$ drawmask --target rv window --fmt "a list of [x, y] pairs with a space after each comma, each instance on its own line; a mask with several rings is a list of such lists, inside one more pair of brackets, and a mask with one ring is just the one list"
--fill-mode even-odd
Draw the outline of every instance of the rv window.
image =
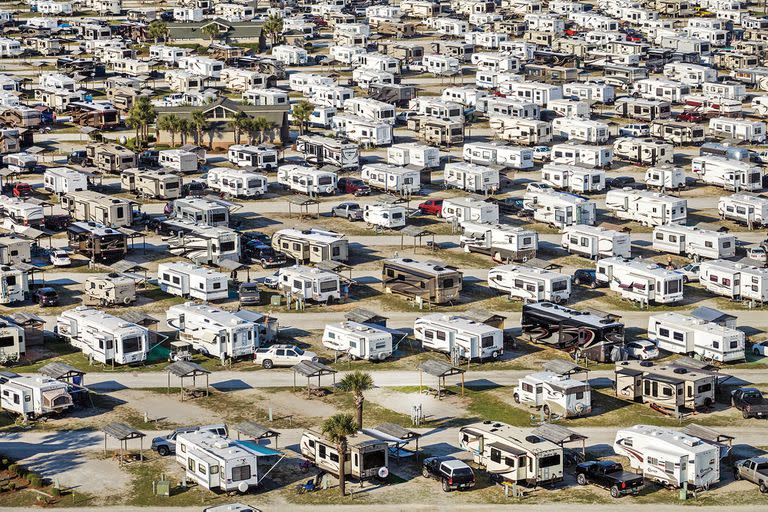
[[429, 330], [425, 330], [424, 333], [425, 338], [430, 339], [430, 340], [434, 339], [435, 335], [434, 331]]
[[552, 291], [555, 292], [567, 290], [568, 284], [568, 280], [566, 279], [567, 280], [556, 281], [552, 283]]
[[15, 338], [12, 336], [6, 336], [4, 337], [0, 337], [0, 347], [13, 347], [15, 344]]
[[13, 400], [15, 404], [19, 404], [20, 402], [19, 395], [14, 395]]
[[658, 465], [658, 459], [653, 457], [648, 457], [647, 459], [647, 463], [652, 466], [654, 466]]
[[214, 282], [213, 285], [213, 289], [216, 290], [221, 288], [221, 283], [219, 282]]
[[122, 353], [125, 354], [133, 352], [137, 352], [141, 350], [142, 341], [139, 336], [131, 336], [133, 337], [123, 338], [122, 343]]
[[523, 391], [530, 393], [533, 392], [533, 387], [531, 384], [523, 382], [522, 387]]
[[663, 395], [668, 397], [673, 395], [672, 387], [666, 386], [662, 388], [662, 393]]
[[220, 247], [220, 251], [223, 252], [233, 251], [235, 248], [235, 242], [233, 241], [229, 241], [227, 242], [222, 242]]
[[7, 276], [6, 279], [6, 283], [8, 286], [12, 286], [16, 285], [16, 277], [14, 276]]
[[576, 393], [576, 399], [580, 400], [584, 398], [584, 392], [582, 391]]
[[539, 461], [539, 467], [542, 468], [550, 467], [560, 465], [561, 461], [560, 453], [559, 454], [551, 455], [546, 457], [542, 457]]
[[210, 468], [210, 474], [213, 475], [218, 474], [219, 470], [219, 466], [217, 465], [212, 465]]
[[232, 481], [238, 481], [247, 480], [251, 478], [251, 467], [248, 465], [242, 465], [244, 466], [232, 467]]
[[335, 281], [324, 281], [320, 283], [320, 292], [322, 293], [326, 293], [333, 292], [338, 290], [338, 283]]
[[30, 402], [31, 400], [31, 395], [26, 395], [25, 398], [25, 402]]
[[203, 475], [207, 474], [205, 466], [201, 463], [199, 463], [198, 466], [198, 472]]
[[711, 383], [707, 383], [707, 384], [700, 385], [697, 389], [698, 393], [702, 393], [711, 391], [712, 387], [712, 385]]
[[659, 336], [666, 338], [669, 338], [670, 336], [670, 332], [668, 329], [664, 328], [660, 328], [659, 331]]
[[333, 462], [339, 463], [339, 457], [337, 453], [332, 452], [330, 453], [329, 454], [329, 459]]
[[714, 349], [718, 349], [720, 348], [720, 344], [719, 341], [714, 341], [713, 340], [712, 345]]
[[180, 278], [177, 276], [173, 276], [172, 280], [173, 284], [180, 284]]
[[436, 331], [436, 338], [441, 341], [445, 341], [446, 340], [446, 336], [445, 332], [440, 331]]
[[665, 472], [669, 474], [673, 474], [674, 472], [674, 463], [669, 461], [668, 461], [664, 463], [665, 465]]
[[683, 333], [679, 332], [674, 332], [673, 335], [674, 340], [679, 341], [684, 341], [684, 338]]
[[376, 451], [373, 451], [363, 454], [363, 465], [362, 469], [365, 471], [372, 469], [376, 469], [385, 466], [385, 453], [384, 449]]
[[731, 280], [727, 278], [722, 278], [721, 283], [724, 286], [730, 286], [731, 282]]
[[481, 338], [481, 347], [484, 348], [489, 348], [494, 346], [494, 337], [492, 336], [486, 336]]
[[188, 468], [190, 471], [194, 471], [195, 469], [195, 462], [192, 458], [188, 459]]
[[498, 449], [492, 448], [491, 447], [490, 458], [491, 462], [500, 463], [501, 461], [501, 453]]

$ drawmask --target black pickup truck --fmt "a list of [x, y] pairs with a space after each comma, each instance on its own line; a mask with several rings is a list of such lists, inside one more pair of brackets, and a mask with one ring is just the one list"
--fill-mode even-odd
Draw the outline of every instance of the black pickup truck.
[[732, 405], [742, 412], [743, 417], [746, 419], [753, 417], [764, 418], [768, 417], [768, 401], [758, 389], [746, 387], [736, 389], [731, 393]]
[[475, 476], [473, 470], [464, 462], [452, 457], [430, 457], [423, 460], [422, 473], [425, 478], [432, 478], [441, 481], [443, 492], [449, 492], [456, 489], [461, 490], [472, 488], [475, 484]]
[[577, 481], [579, 485], [586, 485], [590, 483], [609, 489], [612, 497], [615, 498], [628, 494], [637, 494], [643, 485], [643, 476], [624, 471], [621, 464], [611, 461], [587, 461], [577, 465], [576, 472]]

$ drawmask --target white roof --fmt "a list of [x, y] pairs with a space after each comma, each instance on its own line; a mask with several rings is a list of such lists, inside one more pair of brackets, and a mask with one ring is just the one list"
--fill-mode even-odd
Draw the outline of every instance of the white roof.
[[491, 334], [501, 332], [501, 330], [483, 323], [461, 316], [442, 313], [434, 313], [419, 318], [416, 322], [426, 322], [444, 326], [448, 326], [477, 335]]
[[228, 279], [228, 275], [209, 268], [200, 266], [187, 262], [169, 262], [165, 263], [161, 263], [158, 267], [158, 274], [164, 270], [185, 273], [190, 275], [218, 277], [219, 278]]
[[681, 329], [693, 330], [713, 334], [718, 336], [729, 337], [735, 336], [744, 337], [743, 331], [727, 327], [692, 316], [675, 312], [663, 312], [650, 315], [650, 319], [663, 323], [672, 324]]
[[696, 437], [688, 435], [672, 429], [661, 427], [646, 425], [635, 425], [629, 428], [617, 431], [617, 438], [620, 436], [635, 435], [644, 436], [653, 439], [654, 445], [658, 444], [665, 448], [670, 448], [678, 452], [687, 454], [692, 453], [701, 453], [713, 450], [719, 450], [714, 446], [709, 444]]
[[768, 278], [768, 268], [764, 268], [733, 261], [719, 259], [715, 260], [705, 261], [701, 263], [701, 269], [703, 270], [709, 267], [723, 269], [736, 273], [758, 276], [762, 275], [764, 278]]
[[330, 231], [325, 231], [313, 228], [302, 230], [291, 228], [277, 230], [273, 236], [297, 238], [305, 240], [309, 240], [317, 242], [331, 244], [343, 239], [345, 235]]
[[169, 311], [176, 311], [190, 315], [190, 313], [198, 315], [210, 321], [210, 323], [223, 327], [227, 326], [252, 324], [253, 323], [238, 316], [234, 313], [217, 307], [206, 304], [198, 304], [191, 302], [185, 302], [187, 303], [170, 306]]

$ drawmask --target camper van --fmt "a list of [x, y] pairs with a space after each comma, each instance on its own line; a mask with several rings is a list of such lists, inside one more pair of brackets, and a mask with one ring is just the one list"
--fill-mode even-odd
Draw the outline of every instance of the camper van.
[[732, 299], [754, 301], [760, 303], [768, 302], [768, 269], [741, 263], [721, 259], [705, 261], [701, 263], [699, 272], [700, 282], [705, 289], [717, 295], [724, 296]]
[[608, 284], [611, 290], [620, 294], [622, 298], [643, 303], [669, 304], [682, 301], [684, 291], [682, 274], [665, 269], [656, 263], [643, 261], [642, 259], [626, 259], [618, 257], [599, 259], [597, 265], [596, 278], [599, 282]]
[[349, 254], [349, 242], [345, 235], [335, 232], [313, 228], [301, 230], [292, 228], [287, 228], [276, 231], [271, 238], [271, 243], [274, 250], [282, 252], [288, 257], [300, 263], [315, 263], [328, 260], [341, 261], [347, 261]]
[[746, 225], [751, 229], [768, 224], [768, 199], [760, 196], [740, 193], [720, 197], [718, 204], [718, 211], [721, 218], [735, 221]]
[[[374, 478], [384, 478], [388, 475], [389, 443], [385, 441], [359, 432], [347, 438], [347, 451], [344, 456], [344, 474], [348, 477], [362, 482]], [[304, 432], [299, 443], [301, 455], [307, 460], [318, 467], [322, 471], [338, 477], [340, 472], [338, 447], [336, 442], [327, 439], [318, 432], [309, 430]]]
[[460, 239], [460, 247], [466, 252], [475, 252], [492, 256], [493, 260], [502, 263], [508, 263], [512, 261], [526, 261], [536, 256], [538, 248], [538, 232], [524, 228], [498, 224], [493, 224], [466, 221], [461, 222], [462, 232]]
[[[472, 164], [477, 164], [485, 166], [492, 165], [524, 170], [534, 167], [534, 156], [533, 149], [516, 146], [512, 146], [496, 142], [472, 142], [470, 143], [465, 143], [462, 152], [464, 160]], [[455, 163], [448, 163], [445, 167], [456, 165]]]
[[597, 169], [606, 169], [610, 168], [613, 157], [613, 149], [609, 146], [598, 146], [570, 143], [554, 144], [551, 149], [551, 160], [553, 164], [576, 166]]
[[298, 165], [283, 165], [278, 168], [277, 175], [277, 183], [285, 188], [295, 192], [310, 195], [332, 195], [336, 192], [337, 177], [337, 173]]
[[84, 302], [87, 304], [93, 303], [103, 306], [128, 306], [132, 304], [136, 301], [137, 289], [137, 281], [133, 276], [111, 273], [104, 275], [89, 275], [84, 282], [83, 289], [85, 295]]
[[752, 192], [763, 189], [762, 184], [764, 172], [760, 166], [749, 163], [716, 156], [696, 156], [692, 160], [691, 168], [695, 175], [705, 183], [721, 187], [727, 190]]
[[605, 189], [605, 171], [601, 169], [589, 169], [574, 165], [548, 163], [543, 166], [541, 170], [541, 183], [550, 186], [555, 189], [563, 189], [577, 194], [601, 192]]
[[65, 382], [56, 380], [40, 374], [24, 375], [24, 376], [11, 372], [1, 372], [0, 377], [0, 409], [22, 416], [24, 420], [59, 414], [73, 405], [73, 399], [69, 392], [69, 385]]
[[635, 426], [617, 431], [613, 447], [616, 454], [628, 457], [631, 468], [641, 471], [646, 479], [677, 488], [684, 487], [695, 489], [706, 489], [720, 481], [720, 448], [695, 437], [668, 428], [645, 425], [635, 425]]
[[533, 211], [533, 219], [560, 228], [575, 224], [594, 225], [596, 221], [596, 204], [584, 198], [565, 192], [560, 192], [539, 184], [529, 184], [524, 196], [523, 202], [525, 208]]
[[660, 165], [662, 166], [651, 167], [646, 170], [645, 181], [648, 188], [656, 188], [662, 191], [671, 190], [675, 190], [687, 187], [685, 172], [682, 168], [671, 165]]
[[591, 388], [588, 382], [581, 381], [566, 375], [562, 375], [549, 371], [531, 373], [520, 379], [513, 391], [513, 398], [516, 403], [528, 405], [541, 409], [548, 418], [551, 414], [555, 414], [562, 418], [568, 418], [585, 416], [591, 413]]
[[657, 226], [669, 224], [685, 224], [687, 217], [687, 200], [646, 190], [638, 190], [627, 187], [622, 189], [611, 189], [606, 195], [606, 207], [616, 218], [621, 219], [635, 221], [645, 226]]
[[449, 354], [453, 354], [455, 350], [461, 358], [469, 360], [476, 359], [496, 359], [503, 354], [503, 330], [465, 317], [440, 313], [435, 313], [418, 318], [414, 324], [414, 336], [416, 340], [421, 341], [422, 348]]
[[558, 304], [568, 300], [571, 293], [571, 276], [560, 273], [522, 265], [508, 264], [494, 267], [488, 270], [488, 287], [502, 293], [509, 294], [509, 298], [519, 298], [526, 302], [550, 301]]
[[631, 238], [629, 233], [617, 231], [596, 226], [582, 225], [577, 224], [563, 228], [561, 246], [572, 254], [578, 254], [593, 259], [598, 259], [602, 257], [616, 257], [631, 258]]
[[87, 190], [88, 186], [88, 175], [67, 167], [55, 167], [53, 168], [47, 168], [44, 173], [44, 189], [55, 194], [64, 194], [72, 192]]
[[445, 219], [451, 222], [461, 223], [467, 221], [482, 223], [495, 224], [499, 224], [499, 208], [497, 204], [480, 199], [469, 197], [455, 197], [444, 199], [442, 205], [440, 216]]
[[368, 184], [371, 188], [397, 194], [409, 195], [414, 193], [418, 193], [421, 187], [421, 174], [419, 170], [411, 168], [379, 163], [363, 165], [361, 171], [361, 179]]
[[228, 298], [228, 274], [219, 272], [186, 262], [171, 262], [159, 264], [157, 274], [157, 284], [163, 292], [183, 297], [196, 298], [205, 301], [224, 299]]
[[206, 178], [206, 183], [208, 187], [221, 193], [236, 198], [256, 198], [268, 192], [268, 179], [266, 175], [260, 174], [242, 169], [234, 169], [223, 167], [217, 167], [208, 170]]
[[699, 357], [705, 361], [709, 360], [724, 363], [728, 363], [745, 360], [745, 335], [743, 331], [727, 327], [692, 316], [674, 312], [653, 313], [648, 320], [648, 339], [656, 344], [659, 349], [674, 353]]
[[732, 233], [702, 229], [697, 227], [673, 224], [654, 227], [652, 238], [653, 249], [674, 254], [681, 254], [695, 260], [702, 259], [719, 259], [735, 257], [736, 253], [737, 239]]
[[278, 164], [278, 149], [261, 146], [234, 144], [227, 149], [227, 160], [231, 163], [241, 167], [252, 167], [269, 171], [276, 169]]
[[121, 172], [121, 188], [126, 191], [134, 193], [138, 196], [153, 198], [170, 200], [180, 198], [182, 194], [183, 186], [182, 178], [178, 175], [166, 170], [143, 169], [129, 169]]
[[367, 224], [387, 229], [397, 229], [406, 226], [407, 211], [406, 207], [400, 204], [395, 204], [387, 202], [379, 202], [381, 203], [365, 204], [363, 207], [363, 219]]
[[650, 138], [643, 138], [624, 137], [616, 139], [614, 143], [614, 156], [618, 159], [623, 160], [642, 165], [653, 166], [665, 164], [672, 164], [674, 160], [674, 148], [672, 144]]
[[375, 361], [381, 361], [391, 356], [393, 352], [393, 336], [391, 332], [372, 324], [364, 324], [351, 321], [345, 321], [340, 323], [326, 324], [322, 338], [322, 342], [325, 347], [335, 351], [348, 354], [353, 359], [359, 359]]
[[[500, 187], [499, 169], [466, 162], [454, 162], [445, 164], [444, 173], [444, 185], [447, 187], [453, 187], [467, 191], [488, 194], [494, 194]], [[531, 163], [532, 161], [532, 151], [531, 153]]]
[[260, 344], [259, 325], [248, 319], [247, 311], [230, 312], [210, 305], [187, 302], [186, 303], [173, 305], [166, 312], [166, 320], [169, 327], [178, 331], [180, 340], [190, 343], [193, 349], [207, 356], [223, 360], [245, 356], [252, 356]]
[[339, 274], [314, 267], [296, 265], [291, 267], [283, 267], [278, 270], [277, 281], [277, 286], [279, 290], [293, 298], [318, 303], [332, 304], [343, 299], [341, 281]]
[[61, 313], [56, 320], [55, 332], [58, 336], [69, 342], [72, 346], [81, 350], [89, 359], [104, 364], [136, 364], [145, 362], [149, 348], [149, 333], [148, 329], [99, 310], [85, 306], [79, 306]]
[[393, 258], [384, 260], [382, 272], [382, 287], [386, 293], [396, 293], [415, 300], [438, 304], [445, 304], [458, 299], [463, 283], [463, 273], [453, 267], [446, 266], [439, 262], [431, 261], [419, 261], [408, 258]]

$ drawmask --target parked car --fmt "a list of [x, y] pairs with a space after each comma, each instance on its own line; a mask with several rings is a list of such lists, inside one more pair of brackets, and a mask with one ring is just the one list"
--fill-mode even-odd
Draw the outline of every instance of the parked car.
[[71, 216], [64, 214], [60, 215], [46, 215], [44, 221], [44, 227], [51, 231], [61, 231], [67, 228], [70, 224], [72, 220]]
[[593, 269], [577, 269], [573, 275], [573, 284], [586, 286], [593, 289], [599, 286], [596, 276], [596, 271]]
[[764, 151], [754, 152], [752, 156], [753, 161], [763, 164], [768, 164], [768, 150], [762, 150]]
[[254, 363], [259, 364], [266, 369], [270, 369], [276, 366], [293, 366], [303, 361], [308, 361], [317, 362], [319, 359], [316, 353], [309, 351], [305, 351], [295, 345], [280, 344], [267, 347], [258, 348], [254, 355]]
[[627, 494], [632, 494], [636, 495], [643, 486], [643, 476], [637, 474], [625, 471], [620, 463], [608, 460], [602, 461], [589, 461], [581, 463], [576, 466], [576, 478], [579, 485], [586, 485], [589, 483], [609, 489], [612, 497], [617, 498]]
[[498, 206], [500, 214], [522, 216], [526, 217], [532, 215], [533, 211], [525, 209], [523, 200], [519, 198], [508, 197], [503, 199], [491, 198], [489, 201], [494, 203]]
[[475, 476], [473, 470], [463, 461], [450, 457], [428, 457], [423, 462], [422, 469], [422, 473], [425, 478], [440, 480], [443, 492], [449, 492], [453, 490], [463, 490], [472, 488], [475, 484]]
[[363, 220], [363, 209], [358, 203], [350, 202], [344, 202], [334, 207], [331, 211], [332, 216], [337, 217], [345, 218], [350, 221], [354, 221]]
[[24, 198], [33, 196], [33, 189], [31, 185], [27, 183], [23, 182], [17, 182], [12, 189], [12, 193], [14, 197]]
[[708, 119], [708, 116], [702, 113], [693, 111], [684, 111], [676, 116], [676, 121], [697, 123]]
[[277, 289], [279, 284], [279, 273], [275, 272], [273, 275], [264, 277], [263, 282], [265, 286], [271, 289]]
[[239, 301], [241, 305], [247, 305], [260, 304], [261, 300], [258, 284], [254, 282], [246, 282], [240, 284], [238, 288]]
[[551, 148], [548, 146], [535, 146], [532, 148], [533, 152], [533, 156], [534, 160], [539, 161], [549, 161], [551, 158]]
[[197, 180], [193, 180], [188, 183], [184, 183], [182, 187], [182, 191], [184, 196], [188, 196], [197, 197], [204, 195], [207, 188], [207, 184], [203, 181]]
[[287, 262], [287, 258], [284, 253], [275, 250], [269, 245], [264, 244], [261, 240], [255, 239], [257, 240], [250, 240], [244, 244], [244, 253], [251, 261], [258, 262], [262, 268], [267, 268], [281, 266]]
[[66, 251], [62, 250], [53, 250], [50, 254], [50, 260], [51, 264], [57, 267], [66, 267], [71, 265], [71, 259], [69, 255]]
[[658, 358], [660, 354], [657, 346], [653, 343], [647, 340], [633, 340], [625, 343], [625, 348], [629, 357], [641, 360], [649, 360]]
[[162, 456], [167, 456], [175, 453], [176, 439], [179, 434], [201, 431], [207, 431], [224, 437], [228, 437], [228, 429], [223, 423], [218, 425], [194, 426], [177, 428], [167, 435], [153, 438], [151, 446], [151, 449], [155, 451]]
[[54, 306], [58, 305], [59, 296], [56, 290], [52, 287], [40, 287], [42, 288], [35, 289], [32, 294], [33, 299], [36, 303], [42, 307]]
[[642, 137], [650, 135], [650, 125], [646, 124], [629, 124], [624, 126], [619, 129], [619, 136]]
[[606, 178], [605, 182], [606, 184], [606, 188], [625, 188], [627, 187], [635, 189], [642, 189], [646, 188], [646, 184], [637, 183], [633, 177], [625, 176], [620, 176], [618, 177], [610, 178]]
[[754, 457], [750, 459], [736, 461], [734, 468], [734, 476], [735, 480], [746, 480], [758, 485], [759, 490], [762, 494], [768, 493], [768, 457]]
[[419, 204], [418, 207], [419, 211], [423, 214], [430, 215], [440, 216], [442, 211], [443, 203], [443, 199], [430, 199], [432, 200], [427, 200]]
[[699, 279], [700, 265], [697, 263], [692, 263], [676, 269], [675, 268], [674, 272], [682, 275], [684, 283], [694, 282], [698, 282], [700, 278]]
[[764, 356], [768, 357], [768, 340], [757, 342], [752, 344], [752, 351], [755, 356]]
[[67, 157], [67, 164], [72, 165], [85, 165], [87, 158], [87, 152], [84, 150], [75, 150], [70, 153]]
[[731, 401], [733, 406], [742, 412], [742, 416], [746, 419], [754, 417], [764, 418], [768, 416], [768, 402], [760, 390], [750, 387], [745, 387], [736, 389], [731, 392]]
[[[406, 125], [409, 119], [418, 115], [417, 111], [402, 111], [396, 114], [396, 123], [400, 125]], [[411, 64], [411, 69], [415, 68]]]
[[337, 187], [340, 192], [346, 193], [350, 193], [356, 196], [369, 195], [371, 191], [370, 187], [363, 181], [359, 178], [349, 177], [338, 178]]
[[747, 248], [747, 257], [757, 262], [764, 263], [768, 262], [768, 253], [764, 247], [760, 247]]

